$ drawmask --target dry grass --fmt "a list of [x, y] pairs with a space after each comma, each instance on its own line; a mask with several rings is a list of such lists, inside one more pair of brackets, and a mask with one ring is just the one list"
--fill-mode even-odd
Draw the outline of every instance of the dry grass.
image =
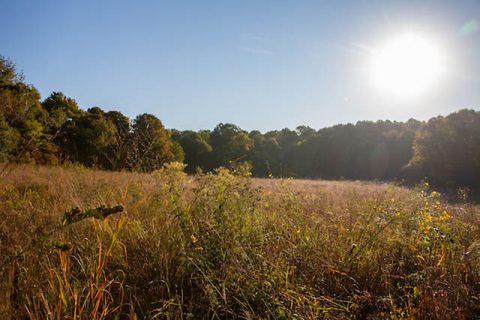
[[[179, 166], [173, 165], [153, 174], [115, 173], [73, 168], [16, 166], [0, 181], [0, 318], [39, 319], [195, 319], [199, 318], [274, 319], [363, 318], [380, 319], [469, 319], [480, 313], [480, 207], [467, 203], [451, 205], [425, 185], [412, 190], [390, 184], [264, 179], [250, 179], [221, 170], [217, 174], [189, 177], [179, 171]], [[104, 220], [88, 219], [72, 224], [61, 223], [64, 213], [77, 206], [81, 210], [120, 204], [126, 208], [124, 213], [110, 216]]]

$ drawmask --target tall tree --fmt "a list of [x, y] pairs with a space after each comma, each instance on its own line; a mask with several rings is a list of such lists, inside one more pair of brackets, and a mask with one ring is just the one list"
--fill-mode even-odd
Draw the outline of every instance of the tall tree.
[[4, 142], [3, 153], [7, 152], [10, 158], [20, 162], [28, 162], [47, 163], [51, 161], [49, 151], [52, 145], [48, 138], [44, 133], [44, 129], [48, 115], [39, 102], [40, 96], [39, 92], [32, 86], [24, 83], [24, 79], [22, 74], [17, 72], [13, 63], [0, 55], [0, 116], [2, 119], [2, 135], [8, 135], [11, 139], [7, 148]]
[[116, 170], [124, 169], [129, 167], [128, 160], [130, 150], [132, 147], [131, 138], [132, 140], [132, 127], [129, 118], [118, 111], [110, 111], [105, 113], [105, 117], [114, 127], [114, 136], [106, 148], [105, 155], [107, 169]]
[[172, 139], [176, 142], [180, 144], [184, 152], [185, 156], [185, 161], [186, 165], [185, 171], [191, 173], [197, 172], [199, 170], [204, 170], [207, 168], [209, 159], [211, 155], [212, 148], [208, 142], [208, 137], [210, 137], [203, 134], [192, 131], [180, 131], [172, 130]]
[[46, 130], [50, 135], [56, 136], [65, 122], [72, 119], [82, 113], [77, 103], [74, 99], [67, 97], [61, 92], [52, 92], [50, 96], [45, 99], [42, 103], [43, 108], [48, 112], [48, 117], [46, 125]]
[[443, 185], [460, 186], [469, 186], [474, 187], [480, 185], [480, 112], [476, 112], [472, 110], [462, 110], [445, 117], [441, 117], [432, 118], [417, 131], [414, 143], [414, 155], [410, 163], [410, 169], [416, 173], [417, 177], [424, 176], [428, 177], [432, 182]]
[[143, 171], [152, 171], [160, 168], [163, 164], [174, 160], [175, 156], [172, 149], [172, 145], [168, 131], [164, 127], [161, 121], [153, 115], [145, 113], [136, 117], [133, 123], [133, 128], [131, 144], [131, 149], [129, 159], [131, 168]]
[[63, 160], [67, 160], [75, 162], [79, 162], [86, 166], [104, 168], [109, 168], [110, 162], [107, 155], [110, 146], [115, 143], [116, 133], [115, 125], [106, 117], [102, 109], [98, 107], [93, 107], [80, 115], [66, 122], [59, 136], [58, 142], [61, 148]]
[[252, 171], [253, 175], [261, 177], [272, 176], [270, 175], [276, 176], [280, 175], [280, 156], [281, 148], [274, 136], [267, 137], [258, 131], [252, 131], [249, 135], [253, 143], [253, 147], [250, 151], [249, 159], [252, 163]]
[[227, 123], [227, 124], [220, 123], [215, 128], [210, 135], [210, 144], [213, 149], [214, 155], [212, 158], [211, 167], [210, 169], [221, 166], [227, 166], [232, 163], [244, 160], [247, 160], [248, 154], [252, 146], [252, 142], [247, 132], [235, 125]]

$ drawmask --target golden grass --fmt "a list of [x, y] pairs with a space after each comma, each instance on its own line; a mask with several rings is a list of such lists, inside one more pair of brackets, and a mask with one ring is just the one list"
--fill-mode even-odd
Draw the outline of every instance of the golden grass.
[[[81, 168], [14, 166], [0, 181], [0, 318], [37, 319], [199, 319], [291, 319], [345, 318], [398, 319], [469, 319], [480, 313], [480, 207], [470, 203], [450, 204], [426, 185], [411, 190], [390, 184], [278, 179], [251, 179], [222, 170], [214, 174], [192, 177], [184, 175], [176, 164], [152, 174], [95, 171]], [[81, 210], [122, 204], [125, 213], [110, 216], [103, 220], [89, 219], [69, 224], [61, 224], [64, 213], [77, 206]]]

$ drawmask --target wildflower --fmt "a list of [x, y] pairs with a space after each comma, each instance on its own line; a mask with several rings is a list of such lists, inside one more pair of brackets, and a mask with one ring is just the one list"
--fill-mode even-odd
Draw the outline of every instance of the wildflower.
[[441, 215], [440, 215], [438, 219], [440, 220], [438, 221], [446, 221], [450, 219], [452, 217], [447, 213], [448, 212], [444, 210]]
[[195, 236], [195, 235], [192, 234], [190, 238], [191, 238], [192, 243], [194, 243], [198, 242], [198, 240]]

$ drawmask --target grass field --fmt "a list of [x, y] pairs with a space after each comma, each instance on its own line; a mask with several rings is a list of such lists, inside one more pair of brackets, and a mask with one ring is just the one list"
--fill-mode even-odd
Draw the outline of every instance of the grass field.
[[[469, 319], [480, 313], [480, 207], [466, 201], [450, 204], [425, 183], [411, 190], [389, 184], [358, 182], [337, 182], [278, 179], [252, 179], [246, 173], [221, 170], [216, 173], [193, 177], [184, 175], [179, 165], [172, 165], [152, 174], [102, 172], [80, 168], [18, 166], [2, 171], [0, 182], [0, 319], [263, 319]], [[114, 213], [117, 204], [125, 207], [122, 213]]]

